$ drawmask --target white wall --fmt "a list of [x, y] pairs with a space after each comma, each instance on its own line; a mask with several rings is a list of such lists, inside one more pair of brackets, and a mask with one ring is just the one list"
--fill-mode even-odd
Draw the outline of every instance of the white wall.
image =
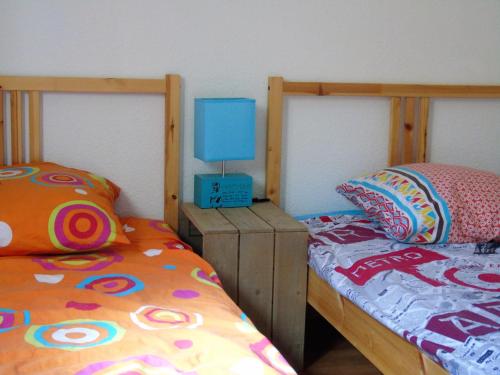
[[[192, 200], [193, 174], [216, 169], [193, 158], [193, 98], [205, 96], [249, 96], [257, 99], [257, 159], [253, 162], [234, 162], [228, 166], [254, 175], [257, 193], [262, 194], [264, 184], [265, 118], [268, 75], [279, 74], [293, 80], [365, 81], [500, 84], [500, 0], [367, 0], [363, 1], [321, 0], [253, 0], [167, 0], [134, 1], [130, 0], [52, 0], [0, 0], [0, 74], [159, 77], [170, 71], [183, 75], [183, 198]], [[104, 101], [93, 95], [52, 95], [44, 96], [45, 147], [46, 158], [93, 170], [111, 177], [125, 189], [120, 207], [122, 212], [161, 217], [161, 169], [162, 103], [158, 97], [110, 97]], [[333, 185], [346, 177], [382, 166], [386, 158], [388, 103], [382, 99], [288, 99], [286, 108], [288, 152], [286, 157], [285, 206], [294, 213], [327, 210], [345, 205], [333, 195]], [[432, 117], [436, 125], [432, 130], [431, 153], [433, 160], [478, 165], [500, 172], [499, 134], [500, 112], [498, 102], [474, 103], [465, 112], [462, 102], [441, 101], [432, 108]], [[316, 164], [313, 160], [335, 150], [334, 157]], [[55, 105], [63, 105], [65, 112], [55, 111]]]

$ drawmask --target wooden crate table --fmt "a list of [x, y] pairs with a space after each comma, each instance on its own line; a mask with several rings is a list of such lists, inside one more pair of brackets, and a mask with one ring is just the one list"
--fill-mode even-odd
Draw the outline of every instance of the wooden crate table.
[[245, 312], [261, 332], [268, 336], [288, 360], [298, 369], [302, 368], [305, 319], [307, 272], [307, 243], [308, 233], [307, 228], [270, 202], [264, 202], [241, 208], [201, 209], [191, 203], [184, 203], [181, 207], [180, 235], [187, 242], [215, 268], [227, 293]]

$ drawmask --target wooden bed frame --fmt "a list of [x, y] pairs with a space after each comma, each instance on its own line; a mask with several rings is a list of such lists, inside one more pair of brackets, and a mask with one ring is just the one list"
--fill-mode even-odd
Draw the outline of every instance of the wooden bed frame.
[[[164, 174], [165, 178], [164, 189], [165, 194], [164, 207], [164, 214], [165, 220], [174, 230], [178, 229], [179, 192], [180, 92], [180, 75], [166, 75], [164, 79], [110, 78], [6, 76], [0, 76], [0, 166], [7, 164], [6, 151], [4, 111], [5, 93], [10, 92], [10, 114], [11, 153], [10, 164], [16, 164], [26, 162], [37, 162], [42, 161], [41, 118], [42, 92], [85, 93], [100, 93], [121, 94], [125, 93], [144, 94], [162, 94], [165, 98], [165, 167]], [[29, 160], [24, 160], [24, 138], [25, 130], [23, 126], [23, 92], [28, 92], [29, 106]]]
[[[432, 85], [301, 82], [285, 81], [282, 77], [269, 77], [266, 179], [266, 195], [275, 205], [280, 205], [283, 99], [289, 95], [328, 96], [360, 96], [389, 97], [391, 102], [389, 132], [389, 152], [388, 162], [390, 166], [405, 163], [426, 161], [428, 118], [431, 98], [500, 98], [500, 86]], [[332, 288], [315, 273], [312, 269], [308, 267], [308, 281], [307, 302], [324, 317], [368, 359], [384, 374], [404, 375], [444, 375], [448, 372], [411, 344], [381, 324]]]

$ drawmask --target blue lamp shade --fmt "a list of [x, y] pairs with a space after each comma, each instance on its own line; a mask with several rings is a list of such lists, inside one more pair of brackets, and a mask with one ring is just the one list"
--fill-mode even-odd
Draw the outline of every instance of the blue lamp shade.
[[255, 100], [244, 98], [197, 98], [195, 101], [195, 157], [206, 162], [213, 162], [227, 160], [253, 160], [255, 157]]

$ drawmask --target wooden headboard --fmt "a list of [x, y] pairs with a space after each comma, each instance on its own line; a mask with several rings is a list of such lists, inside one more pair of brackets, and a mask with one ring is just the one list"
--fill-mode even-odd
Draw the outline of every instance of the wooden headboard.
[[[37, 162], [43, 160], [41, 132], [41, 97], [43, 92], [90, 93], [102, 93], [119, 94], [123, 93], [146, 94], [159, 94], [165, 96], [165, 160], [164, 173], [165, 177], [164, 192], [164, 214], [166, 222], [174, 229], [178, 229], [179, 190], [180, 94], [180, 75], [166, 75], [164, 79], [110, 78], [54, 77], [4, 76], [0, 76], [0, 166], [7, 164], [6, 143], [4, 138], [5, 126], [4, 96], [6, 92], [10, 93], [11, 119], [10, 123], [11, 145], [10, 165], [26, 162]], [[25, 160], [24, 144], [23, 140], [26, 130], [23, 126], [23, 92], [28, 92], [29, 126], [29, 159]]]
[[268, 84], [267, 150], [266, 169], [266, 195], [275, 205], [280, 205], [283, 115], [283, 96], [344, 96], [367, 97], [387, 97], [391, 99], [390, 116], [388, 162], [388, 166], [414, 162], [425, 162], [427, 151], [427, 134], [430, 102], [432, 98], [500, 98], [500, 86], [453, 85], [387, 84], [372, 83], [294, 82], [284, 80], [282, 76], [269, 77]]

